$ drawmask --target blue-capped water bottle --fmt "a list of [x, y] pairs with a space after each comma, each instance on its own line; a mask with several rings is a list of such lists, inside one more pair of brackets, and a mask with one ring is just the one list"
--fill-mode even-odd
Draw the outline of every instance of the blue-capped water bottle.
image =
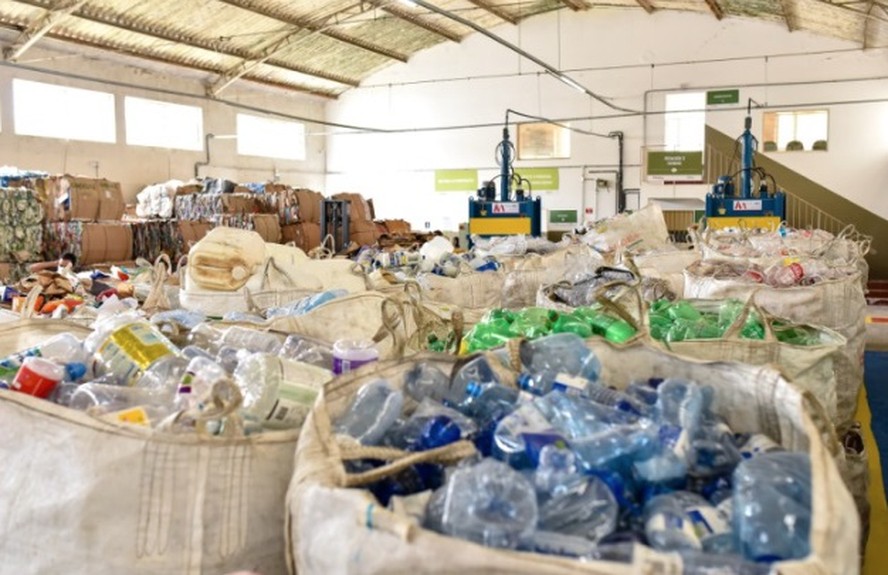
[[550, 391], [555, 390], [578, 394], [583, 392], [588, 384], [598, 380], [601, 370], [601, 364], [597, 357], [586, 345], [582, 338], [572, 333], [558, 333], [530, 341], [522, 342], [520, 350], [521, 361], [524, 372], [519, 381], [519, 386], [524, 390], [537, 395], [544, 395]]

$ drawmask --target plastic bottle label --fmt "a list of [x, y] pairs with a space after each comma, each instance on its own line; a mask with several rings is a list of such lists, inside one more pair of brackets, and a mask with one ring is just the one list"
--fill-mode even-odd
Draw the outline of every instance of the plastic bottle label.
[[108, 337], [99, 349], [98, 353], [104, 361], [108, 372], [113, 373], [128, 384], [133, 385], [138, 374], [159, 359], [175, 352], [169, 343], [150, 324], [132, 323], [117, 329]]
[[301, 423], [309, 412], [320, 390], [310, 386], [289, 382], [282, 382], [278, 394], [278, 398], [266, 419], [267, 423], [284, 425]]
[[0, 379], [11, 378], [16, 374], [24, 361], [28, 357], [42, 357], [39, 348], [35, 347], [11, 355], [1, 360], [0, 361]]
[[697, 531], [689, 518], [687, 520], [683, 517], [670, 513], [657, 513], [648, 519], [645, 525], [646, 532], [667, 531], [679, 531], [683, 533], [688, 541], [697, 549], [702, 549], [702, 545], [698, 536]]
[[141, 407], [135, 407], [111, 413], [106, 416], [112, 421], [145, 426], [150, 428], [150, 420], [146, 411]]
[[723, 534], [729, 532], [730, 528], [727, 520], [716, 508], [709, 506], [703, 507], [692, 507], [686, 510], [686, 514], [698, 540], [703, 541], [709, 537]]
[[552, 390], [567, 393], [571, 393], [582, 392], [586, 387], [588, 383], [586, 379], [579, 376], [575, 376], [565, 373], [560, 373], [554, 378]]
[[377, 361], [378, 358], [359, 360], [351, 360], [333, 356], [333, 373], [337, 375], [354, 370], [365, 364]]
[[635, 545], [633, 552], [633, 575], [682, 575], [684, 571], [683, 562], [680, 555], [673, 553], [668, 554], [656, 551], [641, 545]]

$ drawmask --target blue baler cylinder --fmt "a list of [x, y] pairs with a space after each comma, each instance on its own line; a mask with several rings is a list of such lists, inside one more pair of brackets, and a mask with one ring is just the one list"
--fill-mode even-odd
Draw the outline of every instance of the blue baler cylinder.
[[752, 121], [750, 115], [745, 118], [745, 129], [742, 135], [742, 146], [740, 184], [741, 198], [752, 198], [752, 176], [753, 154], [753, 145], [754, 139], [751, 132], [751, 127]]
[[503, 130], [502, 153], [501, 173], [500, 200], [503, 202], [508, 202], [510, 198], [510, 178], [511, 180], [510, 167], [511, 162], [510, 153], [510, 140], [508, 128], [504, 126]]

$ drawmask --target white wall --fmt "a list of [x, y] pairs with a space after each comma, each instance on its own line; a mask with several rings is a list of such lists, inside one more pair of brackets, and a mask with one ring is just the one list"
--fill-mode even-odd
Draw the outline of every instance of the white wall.
[[[195, 162], [205, 161], [205, 151], [197, 152], [125, 145], [123, 95], [130, 95], [201, 107], [204, 111], [204, 132], [219, 135], [235, 135], [236, 113], [255, 113], [204, 99], [160, 94], [151, 90], [112, 85], [0, 65], [0, 163], [25, 169], [103, 177], [121, 182], [127, 201], [132, 202], [137, 192], [148, 184], [174, 179], [188, 180], [193, 176]], [[117, 93], [117, 144], [107, 144], [15, 135], [12, 101], [12, 78], [19, 78], [67, 86]], [[277, 176], [281, 182], [323, 190], [325, 185], [326, 143], [324, 136], [309, 136], [307, 140], [307, 156], [305, 161], [292, 161], [237, 155], [235, 139], [216, 139], [211, 141], [211, 165], [200, 168], [200, 176], [224, 177], [239, 182], [267, 181]], [[34, 48], [27, 52], [23, 60], [45, 69], [97, 79], [202, 96], [205, 88], [198, 77], [182, 78], [183, 69], [170, 69], [166, 72], [143, 68], [144, 61], [132, 60], [133, 65], [95, 60], [52, 49]], [[314, 119], [323, 119], [325, 99], [291, 94], [276, 90], [253, 89], [241, 83], [239, 88], [222, 93], [222, 97], [246, 106]], [[318, 124], [307, 124], [307, 132], [324, 132]], [[93, 162], [98, 162], [98, 172]]]
[[[435, 193], [434, 169], [479, 168], [483, 180], [497, 176], [493, 150], [499, 141], [506, 108], [557, 119], [574, 118], [574, 126], [597, 132], [625, 132], [625, 188], [642, 188], [641, 204], [654, 197], [703, 197], [707, 189], [699, 185], [667, 186], [641, 181], [641, 147], [662, 145], [664, 95], [667, 91], [716, 87], [740, 88], [741, 103], [751, 98], [772, 108], [850, 100], [888, 100], [888, 61], [884, 50], [863, 52], [855, 45], [802, 32], [789, 33], [785, 26], [744, 19], [719, 20], [705, 14], [598, 8], [580, 14], [564, 11], [531, 18], [519, 26], [502, 26], [494, 31], [622, 107], [648, 114], [630, 114], [612, 110], [543, 73], [530, 62], [477, 33], [458, 44], [448, 43], [413, 56], [410, 62], [389, 67], [327, 106], [327, 120], [399, 131], [387, 134], [339, 134], [328, 137], [327, 192], [356, 191], [373, 198], [380, 217], [406, 217], [413, 225], [452, 230], [467, 218], [467, 193]], [[888, 181], [888, 101], [866, 104], [830, 104], [829, 152], [779, 153], [779, 161], [888, 219], [888, 202], [877, 202]], [[514, 166], [561, 166], [561, 189], [543, 194], [544, 208], [580, 208], [583, 202], [582, 166], [611, 171], [617, 162], [615, 141], [572, 134], [572, 158], [562, 161], [517, 161]], [[745, 109], [709, 109], [706, 122], [733, 136], [742, 132]], [[754, 111], [753, 133], [761, 132], [761, 112]], [[856, 78], [879, 78], [868, 82], [851, 82]]]

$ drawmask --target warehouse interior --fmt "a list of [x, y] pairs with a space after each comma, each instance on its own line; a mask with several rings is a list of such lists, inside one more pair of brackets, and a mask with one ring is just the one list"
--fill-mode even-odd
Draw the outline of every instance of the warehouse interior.
[[[372, 201], [367, 219], [399, 221], [420, 240], [397, 246], [400, 254], [442, 235], [463, 249], [473, 242], [474, 203], [488, 182], [504, 193], [503, 163], [531, 179], [516, 184], [537, 202], [538, 235], [552, 242], [569, 242], [604, 222], [654, 206], [663, 213], [671, 240], [685, 245], [712, 215], [707, 202], [721, 176], [741, 174], [740, 142], [750, 131], [755, 141], [754, 162], [761, 175], [755, 182], [785, 198], [784, 227], [862, 240], [866, 346], [865, 383], [855, 404], [868, 459], [869, 542], [860, 558], [864, 575], [884, 573], [888, 554], [878, 543], [888, 537], [888, 513], [880, 461], [888, 455], [888, 393], [883, 389], [888, 317], [888, 204], [880, 196], [888, 180], [888, 2], [877, 0], [275, 0], [1, 0], [0, 6], [0, 166], [118, 182], [126, 217], [135, 221], [139, 194], [149, 186], [175, 181], [183, 187], [211, 178], [243, 186], [259, 182], [332, 195], [355, 194]], [[658, 171], [657, 159], [688, 152], [698, 161], [688, 172]], [[332, 564], [291, 557], [288, 564], [319, 574]], [[516, 559], [504, 559], [488, 572], [521, 572]], [[345, 255], [360, 263], [359, 229], [353, 224], [353, 250]], [[684, 571], [693, 574], [754, 574], [729, 565], [722, 571]], [[818, 572], [839, 574], [839, 560], [824, 559]], [[332, 215], [321, 201], [321, 238]], [[361, 573], [401, 572], [420, 563], [406, 561], [401, 571], [345, 569]], [[22, 265], [63, 255], [53, 252], [14, 263]], [[523, 207], [524, 196], [504, 196], [501, 203]], [[503, 160], [504, 138], [515, 144], [513, 157]], [[450, 569], [483, 569], [466, 559]], [[442, 543], [438, 562], [458, 549]], [[813, 573], [808, 564], [779, 573]], [[294, 550], [314, 539], [294, 535]], [[320, 246], [295, 240], [309, 255]], [[292, 240], [276, 224], [276, 242]], [[347, 225], [340, 244], [332, 252], [349, 247]], [[381, 252], [386, 234], [372, 236]]]

